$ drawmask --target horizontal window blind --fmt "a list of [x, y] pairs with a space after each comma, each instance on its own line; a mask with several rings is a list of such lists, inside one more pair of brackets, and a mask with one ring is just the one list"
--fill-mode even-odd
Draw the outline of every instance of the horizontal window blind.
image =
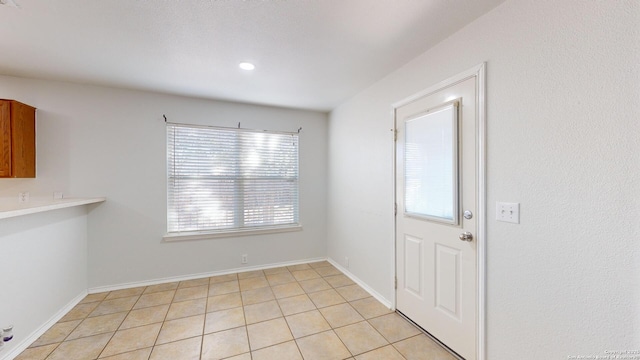
[[238, 230], [254, 228], [293, 225], [298, 224], [298, 135], [270, 132], [167, 124], [167, 131], [167, 224], [169, 233], [184, 232]]

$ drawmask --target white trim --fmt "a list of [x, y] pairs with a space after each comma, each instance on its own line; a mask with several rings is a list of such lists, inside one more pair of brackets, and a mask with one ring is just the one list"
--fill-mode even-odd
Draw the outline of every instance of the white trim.
[[464, 81], [472, 77], [478, 76], [481, 71], [485, 68], [485, 62], [468, 70], [451, 77], [432, 86], [424, 90], [410, 96], [404, 99], [392, 104], [392, 110], [395, 116], [395, 109], [410, 103], [421, 98], [432, 94], [445, 87], [448, 87]]
[[395, 310], [392, 302], [391, 302], [373, 289], [364, 282], [357, 277], [348, 270], [340, 265], [334, 260], [328, 257], [327, 261], [330, 263], [353, 281], [385, 306], [391, 310]]
[[[0, 356], [0, 360], [10, 360], [15, 358], [25, 350], [41, 336], [61, 319], [87, 296], [87, 291], [82, 291], [79, 295], [74, 298], [54, 315], [46, 322], [33, 332], [24, 338], [8, 352], [2, 356]], [[6, 343], [4, 346], [8, 346]]]
[[[486, 106], [486, 63], [482, 63], [470, 69], [438, 83], [418, 93], [392, 104], [391, 110], [392, 120], [394, 127], [392, 131], [396, 129], [395, 121], [397, 108], [434, 93], [445, 87], [451, 86], [466, 80], [472, 77], [476, 77], [477, 91], [477, 150], [478, 150], [476, 163], [477, 169], [477, 199], [478, 203], [477, 226], [477, 270], [477, 311], [476, 352], [477, 360], [486, 360], [486, 219]], [[392, 308], [396, 307], [397, 290], [395, 289], [396, 263], [396, 217], [394, 216], [392, 261], [394, 278], [393, 277], [391, 287], [393, 295]], [[397, 201], [396, 196], [396, 183], [395, 179], [396, 169], [396, 142], [393, 141], [393, 162], [392, 171], [393, 181], [394, 205]]]
[[478, 288], [477, 291], [478, 298], [477, 309], [478, 332], [477, 337], [477, 360], [486, 360], [486, 253], [487, 236], [486, 231], [487, 213], [486, 200], [486, 92], [486, 63], [482, 63], [477, 67], [478, 85], [478, 121], [477, 125], [478, 137], [477, 153], [478, 159], [478, 216], [477, 269]]
[[229, 274], [238, 273], [275, 268], [279, 267], [288, 266], [318, 262], [327, 260], [326, 256], [319, 258], [312, 258], [308, 259], [262, 265], [251, 266], [239, 268], [210, 272], [162, 278], [145, 281], [124, 283], [120, 284], [97, 287], [89, 288], [88, 291], [89, 294], [133, 288], [138, 287], [147, 286], [165, 283], [191, 280]]
[[168, 233], [163, 236], [163, 241], [168, 242], [195, 240], [211, 239], [235, 237], [255, 235], [259, 235], [277, 233], [281, 233], [299, 231], [303, 230], [302, 224], [293, 224], [295, 225], [290, 225], [267, 227], [246, 228], [240, 229], [234, 229], [219, 231], [210, 231], [182, 232]]

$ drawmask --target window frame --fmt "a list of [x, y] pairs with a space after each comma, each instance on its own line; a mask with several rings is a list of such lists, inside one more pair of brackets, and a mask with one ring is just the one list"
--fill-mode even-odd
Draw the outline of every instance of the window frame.
[[[165, 228], [166, 232], [162, 239], [165, 241], [173, 241], [207, 239], [241, 236], [291, 232], [303, 230], [300, 221], [300, 141], [299, 132], [290, 132], [259, 130], [203, 125], [199, 125], [172, 123], [167, 122], [165, 132], [165, 158], [166, 172], [165, 176], [166, 184], [165, 190], [166, 202], [166, 212], [165, 216], [166, 224]], [[169, 130], [169, 126], [178, 127], [184, 127], [194, 129], [200, 128], [224, 131], [241, 132], [249, 132], [267, 134], [291, 135], [296, 137], [296, 150], [297, 154], [296, 173], [296, 193], [294, 222], [285, 224], [276, 224], [261, 226], [237, 227], [218, 229], [203, 229], [188, 231], [169, 231], [169, 225], [170, 209], [169, 205], [170, 199], [170, 177]], [[237, 181], [246, 181], [246, 177], [238, 176]], [[234, 218], [238, 218], [238, 214], [234, 214]], [[239, 194], [234, 192], [235, 197]], [[244, 200], [239, 202], [244, 204]]]

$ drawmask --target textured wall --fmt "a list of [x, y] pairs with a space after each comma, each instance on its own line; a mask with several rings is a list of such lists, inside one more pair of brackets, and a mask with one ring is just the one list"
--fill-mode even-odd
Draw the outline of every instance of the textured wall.
[[7, 342], [0, 353], [0, 359], [14, 352], [19, 345], [27, 346], [26, 340], [44, 324], [51, 320], [67, 305], [74, 305], [70, 303], [87, 292], [87, 207], [83, 206], [4, 219], [0, 219], [0, 260], [2, 276], [0, 282], [0, 326], [14, 325], [14, 340]]
[[[640, 348], [640, 258], [638, 241], [640, 206], [640, 142], [640, 1], [554, 1], [512, 0], [505, 3], [340, 106], [330, 114], [328, 255], [340, 263], [349, 255], [351, 271], [391, 301], [393, 297], [393, 157], [391, 104], [482, 62], [487, 61], [487, 193], [488, 199], [487, 274], [487, 359], [565, 359], [569, 356], [604, 355], [607, 350]], [[495, 201], [521, 202], [521, 224], [495, 222]]]
[[[327, 117], [324, 113], [196, 99], [103, 87], [77, 85], [58, 82], [0, 77], [0, 98], [15, 98], [37, 107], [37, 179], [4, 179], [0, 196], [15, 197], [19, 191], [30, 191], [32, 196], [51, 196], [53, 191], [63, 191], [68, 196], [104, 196], [108, 199], [88, 215], [88, 254], [89, 288], [241, 268], [240, 254], [248, 254], [250, 267], [326, 256], [326, 171]], [[295, 131], [303, 126], [300, 136], [300, 219], [303, 231], [276, 234], [166, 243], [161, 241], [166, 229], [166, 139], [163, 113], [170, 121], [235, 127], [240, 121], [243, 128]]]

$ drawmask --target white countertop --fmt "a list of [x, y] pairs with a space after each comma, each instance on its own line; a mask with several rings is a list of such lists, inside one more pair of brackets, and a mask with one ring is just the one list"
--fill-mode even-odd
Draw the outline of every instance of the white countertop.
[[8, 218], [31, 214], [65, 208], [90, 204], [103, 202], [106, 201], [106, 197], [98, 197], [94, 198], [72, 198], [54, 199], [32, 198], [27, 203], [20, 203], [15, 199], [0, 199], [0, 219]]

